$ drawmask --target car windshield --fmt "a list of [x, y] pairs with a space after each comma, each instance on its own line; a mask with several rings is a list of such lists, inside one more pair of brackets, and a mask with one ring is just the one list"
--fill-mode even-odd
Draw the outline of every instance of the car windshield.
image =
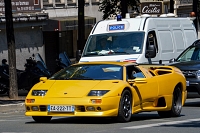
[[195, 47], [191, 47], [179, 56], [177, 59], [178, 62], [189, 61], [194, 60], [199, 61], [200, 59], [200, 47], [193, 46]]
[[48, 79], [53, 80], [110, 80], [115, 79], [122, 80], [123, 75], [122, 72], [122, 66], [116, 65], [104, 64], [92, 64], [88, 65], [84, 64], [78, 64], [80, 65], [75, 65], [69, 66], [69, 67], [62, 70], [57, 73], [56, 73], [51, 77]]
[[86, 46], [83, 52], [83, 56], [93, 56], [112, 55], [131, 54], [141, 54], [143, 45], [144, 37], [145, 32], [121, 32], [119, 33], [109, 33], [105, 34], [91, 35], [88, 39]]

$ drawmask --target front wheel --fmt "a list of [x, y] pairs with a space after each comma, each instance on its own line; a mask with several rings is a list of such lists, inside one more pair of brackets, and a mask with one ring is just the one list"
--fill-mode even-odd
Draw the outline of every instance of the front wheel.
[[51, 121], [52, 116], [32, 116], [33, 120], [37, 122], [38, 123], [47, 123]]
[[132, 96], [130, 91], [128, 90], [124, 90], [121, 97], [119, 105], [117, 120], [120, 122], [126, 122], [130, 121], [132, 114]]
[[173, 93], [172, 105], [171, 110], [167, 111], [158, 111], [159, 116], [162, 117], [176, 117], [180, 116], [180, 115], [182, 108], [182, 93], [180, 88], [178, 87], [176, 87]]

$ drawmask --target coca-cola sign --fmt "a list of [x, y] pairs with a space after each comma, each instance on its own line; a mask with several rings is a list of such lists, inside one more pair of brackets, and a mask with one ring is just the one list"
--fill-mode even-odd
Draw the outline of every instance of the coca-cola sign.
[[140, 7], [141, 11], [141, 14], [162, 14], [163, 12], [163, 3], [161, 2], [145, 2], [141, 3], [141, 9]]

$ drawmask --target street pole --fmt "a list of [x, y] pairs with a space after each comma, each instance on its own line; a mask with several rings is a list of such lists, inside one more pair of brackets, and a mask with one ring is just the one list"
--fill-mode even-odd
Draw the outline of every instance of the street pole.
[[197, 33], [198, 35], [198, 19], [197, 8], [198, 0], [193, 0], [193, 11], [195, 14], [196, 19], [193, 20]]
[[78, 49], [83, 50], [85, 43], [85, 23], [84, 14], [84, 10], [85, 0], [78, 0]]
[[17, 84], [16, 67], [16, 57], [15, 44], [14, 31], [13, 26], [13, 22], [12, 9], [11, 0], [4, 0], [5, 6], [5, 10], [6, 26], [7, 43], [8, 47], [8, 54], [9, 70], [9, 97], [12, 99], [17, 99], [18, 97], [18, 89]]
[[125, 18], [126, 13], [128, 13], [127, 4], [127, 0], [121, 0], [121, 14], [122, 12], [121, 16], [122, 14], [122, 18]]
[[170, 13], [174, 13], [174, 0], [170, 0]]

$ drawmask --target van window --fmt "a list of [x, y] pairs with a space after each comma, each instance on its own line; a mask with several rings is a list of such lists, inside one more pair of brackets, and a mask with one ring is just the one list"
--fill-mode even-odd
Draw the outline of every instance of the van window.
[[98, 34], [89, 36], [88, 40], [87, 40], [85, 48], [83, 52], [83, 56], [94, 56], [111, 55], [115, 55], [134, 54], [141, 54], [142, 52], [144, 37], [145, 33], [143, 32], [122, 32], [118, 33], [114, 32], [116, 33]]

